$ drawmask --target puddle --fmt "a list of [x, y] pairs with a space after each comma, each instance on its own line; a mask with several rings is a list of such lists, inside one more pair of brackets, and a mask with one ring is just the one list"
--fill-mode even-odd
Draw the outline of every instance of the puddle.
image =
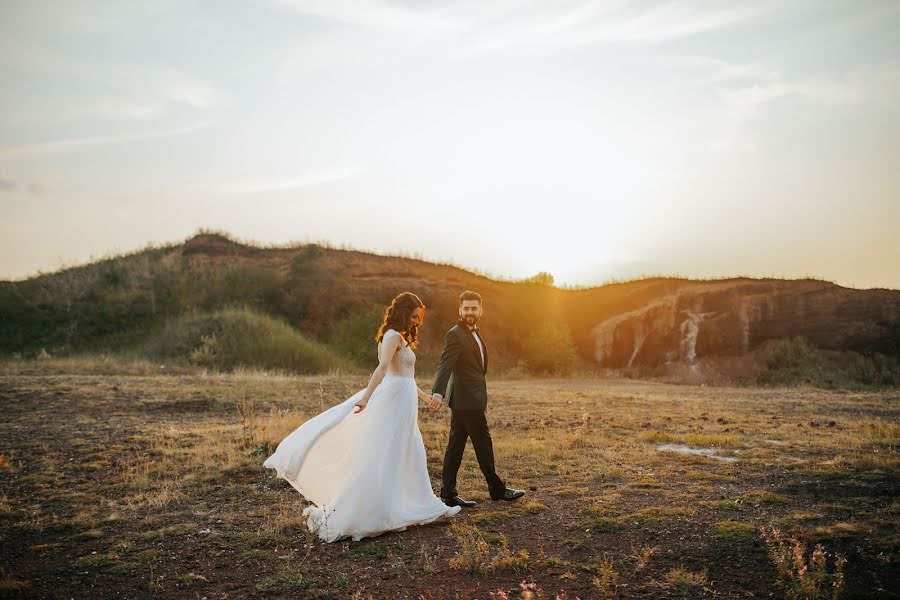
[[735, 462], [738, 460], [736, 457], [719, 455], [715, 449], [711, 448], [696, 448], [680, 444], [665, 444], [656, 446], [656, 449], [660, 451], [670, 451], [679, 452], [687, 454], [699, 455], [727, 462]]

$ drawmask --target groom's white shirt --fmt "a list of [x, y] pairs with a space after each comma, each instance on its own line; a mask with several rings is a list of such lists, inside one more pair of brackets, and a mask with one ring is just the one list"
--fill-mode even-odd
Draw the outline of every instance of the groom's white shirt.
[[484, 349], [482, 341], [480, 340], [480, 336], [478, 335], [478, 331], [474, 328], [469, 328], [475, 339], [478, 344], [481, 353], [481, 357], [482, 365], [484, 365]]

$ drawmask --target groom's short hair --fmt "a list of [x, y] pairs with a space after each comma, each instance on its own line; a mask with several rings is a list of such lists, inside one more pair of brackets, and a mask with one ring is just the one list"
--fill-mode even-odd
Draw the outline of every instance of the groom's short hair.
[[482, 299], [481, 295], [476, 292], [467, 290], [460, 294], [459, 299], [459, 305], [461, 306], [465, 300], [475, 300], [482, 304]]

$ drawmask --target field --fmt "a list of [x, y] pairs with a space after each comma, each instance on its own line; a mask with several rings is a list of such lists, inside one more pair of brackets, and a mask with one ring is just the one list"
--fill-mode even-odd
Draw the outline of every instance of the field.
[[[511, 503], [490, 501], [470, 445], [464, 458], [459, 491], [479, 504], [450, 520], [357, 542], [320, 543], [310, 536], [299, 516], [304, 502], [291, 487], [260, 465], [280, 439], [304, 420], [365, 386], [360, 375], [286, 376], [247, 371], [230, 374], [183, 374], [78, 375], [6, 372], [0, 386], [0, 598], [485, 598], [498, 597], [663, 598], [828, 597], [835, 581], [846, 599], [897, 597], [900, 508], [897, 492], [900, 391], [847, 392], [809, 388], [705, 387], [622, 380], [574, 379], [491, 380], [489, 414], [499, 471], [510, 486], [529, 490], [524, 499]], [[421, 408], [420, 419], [435, 490], [450, 414]], [[809, 567], [801, 573], [776, 558], [796, 552]], [[825, 548], [824, 565], [809, 557], [818, 542]]]

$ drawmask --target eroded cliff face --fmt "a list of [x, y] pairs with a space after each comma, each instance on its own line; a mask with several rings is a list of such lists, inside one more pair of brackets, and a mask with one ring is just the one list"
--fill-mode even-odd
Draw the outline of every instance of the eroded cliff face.
[[692, 364], [701, 356], [745, 354], [766, 340], [802, 335], [820, 348], [874, 352], [897, 355], [900, 344], [900, 290], [859, 290], [844, 288], [827, 281], [761, 281], [710, 283], [686, 286], [639, 309], [613, 317], [597, 324], [592, 330], [595, 360], [603, 366], [618, 367], [643, 365], [652, 366], [675, 361]]

